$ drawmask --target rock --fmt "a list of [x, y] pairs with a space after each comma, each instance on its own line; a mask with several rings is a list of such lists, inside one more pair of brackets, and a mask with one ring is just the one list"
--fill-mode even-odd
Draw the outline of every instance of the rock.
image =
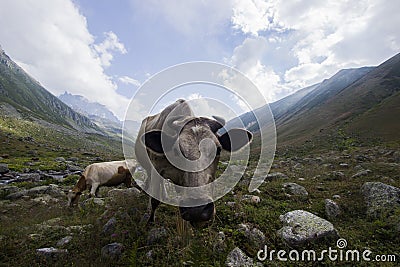
[[217, 253], [221, 253], [225, 251], [227, 247], [226, 241], [226, 237], [224, 233], [225, 232], [219, 231], [217, 235], [213, 245], [213, 251]]
[[65, 162], [66, 161], [64, 157], [58, 157], [54, 159], [56, 160], [54, 161], [61, 162]]
[[37, 203], [41, 203], [46, 205], [50, 203], [51, 202], [56, 203], [60, 201], [56, 198], [51, 197], [50, 195], [44, 194], [44, 195], [37, 197], [31, 200]]
[[108, 235], [110, 235], [115, 232], [117, 221], [115, 217], [112, 217], [112, 219], [111, 217], [103, 227], [103, 234]]
[[253, 247], [257, 248], [261, 248], [265, 243], [265, 236], [263, 232], [257, 228], [250, 226], [252, 225], [246, 224], [240, 224], [238, 227], [239, 232], [242, 232], [246, 238], [249, 244]]
[[34, 182], [39, 182], [40, 180], [40, 174], [38, 173], [23, 173], [25, 174], [20, 174], [17, 178], [16, 182], [23, 182], [27, 181]]
[[82, 172], [84, 171], [83, 168], [80, 167], [72, 164], [66, 164], [66, 167], [68, 171], [73, 172]]
[[15, 186], [4, 186], [0, 187], [0, 197], [2, 196], [4, 197], [10, 194], [12, 194], [18, 192], [19, 188]]
[[7, 164], [5, 164], [1, 163], [0, 166], [0, 174], [4, 174], [9, 172], [9, 169]]
[[308, 194], [308, 193], [304, 187], [299, 185], [295, 183], [284, 183], [283, 186], [284, 190], [288, 192], [289, 194], [301, 196], [307, 196]]
[[105, 203], [104, 198], [99, 198], [93, 197], [95, 198], [90, 198], [82, 202], [80, 205], [84, 208], [91, 205], [105, 206]]
[[62, 247], [66, 245], [71, 241], [73, 237], [71, 235], [67, 235], [69, 236], [66, 236], [58, 241], [56, 245], [58, 247]]
[[372, 172], [368, 169], [366, 170], [362, 170], [353, 175], [352, 178], [360, 177], [361, 176], [365, 176], [369, 174], [370, 173]]
[[6, 196], [6, 199], [12, 200], [16, 200], [23, 197], [24, 196], [26, 196], [27, 192], [27, 190], [23, 190], [13, 193], [10, 194]]
[[93, 225], [92, 224], [88, 224], [86, 225], [74, 225], [66, 227], [67, 232], [72, 233], [83, 234], [87, 232], [92, 229], [93, 229]]
[[67, 249], [59, 249], [52, 247], [48, 247], [50, 248], [42, 248], [36, 249], [36, 254], [40, 256], [44, 257], [48, 260], [57, 258], [58, 256], [67, 254], [68, 253]]
[[67, 159], [67, 161], [76, 162], [77, 162], [80, 160], [76, 157], [71, 157]]
[[61, 191], [57, 185], [51, 184], [50, 185], [40, 186], [32, 188], [27, 191], [27, 195], [30, 196], [36, 196], [42, 194], [46, 194], [50, 195], [54, 197], [63, 197], [65, 194]]
[[125, 197], [123, 198], [135, 197], [140, 195], [140, 190], [134, 187], [130, 188], [122, 189], [112, 189], [107, 193], [108, 197], [114, 198]]
[[241, 200], [245, 202], [251, 203], [254, 204], [260, 203], [261, 200], [259, 196], [251, 195], [244, 195]]
[[285, 225], [280, 229], [278, 231], [278, 235], [290, 246], [298, 247], [309, 243], [313, 243], [318, 242], [324, 240], [336, 240], [339, 236], [336, 230], [330, 222], [315, 215], [309, 212], [302, 210], [295, 210], [280, 216], [280, 220]]
[[396, 208], [400, 208], [400, 189], [396, 187], [392, 186], [379, 182], [368, 182], [363, 184], [361, 188], [361, 192], [367, 205], [367, 216], [373, 218], [377, 218], [381, 216], [385, 216]]
[[162, 238], [167, 237], [167, 232], [165, 228], [163, 227], [159, 227], [161, 228], [153, 228], [149, 231], [147, 239], [147, 245], [152, 245], [156, 243], [162, 239]]
[[328, 180], [339, 180], [345, 176], [343, 172], [339, 171], [332, 171], [330, 172], [325, 175], [325, 179]]
[[355, 159], [360, 162], [364, 162], [369, 160], [369, 157], [368, 157], [364, 155], [357, 155], [356, 154]]
[[295, 169], [299, 169], [303, 168], [303, 165], [301, 163], [297, 163], [292, 167]]
[[104, 246], [101, 250], [101, 254], [102, 258], [109, 259], [117, 259], [121, 256], [124, 249], [124, 248], [123, 244], [119, 243], [112, 243]]
[[330, 199], [325, 199], [325, 211], [328, 218], [336, 218], [339, 214], [340, 216], [341, 211], [337, 203]]
[[275, 179], [288, 179], [288, 176], [287, 175], [280, 172], [276, 172], [272, 173], [269, 173], [266, 177], [266, 179], [274, 180]]
[[226, 261], [226, 266], [233, 267], [252, 267], [254, 266], [253, 259], [252, 259], [245, 254], [240, 248], [236, 247], [228, 254]]
[[340, 163], [339, 166], [343, 168], [349, 168], [349, 164], [345, 163]]

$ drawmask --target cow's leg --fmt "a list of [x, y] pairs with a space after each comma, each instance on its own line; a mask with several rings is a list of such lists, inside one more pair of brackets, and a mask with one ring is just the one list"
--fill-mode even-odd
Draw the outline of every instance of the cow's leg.
[[157, 207], [159, 206], [160, 202], [160, 201], [154, 198], [150, 197], [150, 200], [151, 210], [149, 218], [147, 224], [151, 224], [154, 223], [155, 219], [155, 212]]
[[98, 183], [92, 183], [92, 187], [91, 188], [89, 197], [97, 197], [98, 188], [100, 184]]

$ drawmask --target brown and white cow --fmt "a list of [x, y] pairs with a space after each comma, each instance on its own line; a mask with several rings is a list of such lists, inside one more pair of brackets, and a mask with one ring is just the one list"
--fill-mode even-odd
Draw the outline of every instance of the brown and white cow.
[[72, 190], [69, 191], [67, 195], [68, 199], [68, 207], [78, 203], [79, 198], [83, 191], [87, 189], [90, 190], [90, 196], [97, 196], [99, 186], [116, 186], [123, 183], [128, 187], [132, 187], [132, 175], [127, 166], [126, 161], [114, 161], [110, 162], [106, 162], [94, 163], [86, 167], [83, 173], [77, 183]]
[[[158, 114], [151, 116], [145, 118], [142, 123], [135, 146], [135, 152], [137, 161], [146, 170], [148, 178], [146, 182], [147, 189], [151, 190], [162, 185], [152, 182], [152, 176], [155, 177], [154, 171], [157, 171], [159, 175], [177, 185], [185, 187], [196, 187], [208, 184], [214, 180], [220, 155], [221, 150], [234, 151], [238, 150], [249, 143], [252, 138], [252, 134], [246, 130], [242, 129], [233, 129], [221, 135], [216, 132], [223, 127], [225, 122], [222, 118], [216, 117], [213, 119], [202, 117], [195, 117], [190, 107], [186, 101], [180, 99], [166, 108]], [[198, 199], [205, 198], [201, 203], [209, 203], [207, 204], [193, 207], [188, 207], [181, 203], [179, 208], [181, 216], [184, 220], [189, 221], [193, 226], [198, 227], [203, 226], [208, 222], [213, 220], [215, 213], [215, 207], [210, 197], [204, 195], [190, 196]], [[190, 161], [197, 161], [203, 154], [212, 163], [201, 171], [194, 172], [186, 171], [176, 167], [167, 159], [166, 155], [169, 149], [175, 151], [179, 149], [184, 158]], [[216, 147], [216, 150], [200, 151], [200, 142], [205, 139], [212, 140]], [[148, 223], [154, 222], [154, 214], [156, 209], [161, 202], [157, 199], [150, 197], [151, 211]], [[168, 125], [168, 133], [162, 131], [164, 122]], [[175, 143], [174, 147], [168, 147], [168, 143]], [[214, 151], [213, 156], [208, 152]], [[163, 137], [163, 143], [160, 141]]]

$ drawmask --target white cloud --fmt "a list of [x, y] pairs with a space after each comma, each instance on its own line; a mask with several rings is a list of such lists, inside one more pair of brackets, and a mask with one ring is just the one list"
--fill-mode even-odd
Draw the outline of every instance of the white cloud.
[[281, 26], [275, 23], [274, 18], [274, 14], [275, 10], [274, 7], [275, 1], [253, 0], [233, 0], [233, 13], [231, 19], [234, 28], [240, 30], [244, 33], [253, 35], [257, 37], [259, 32], [271, 29], [282, 31]]
[[[252, 1], [242, 0], [234, 1], [232, 20], [233, 27], [253, 36], [252, 43], [257, 41], [258, 45], [251, 45], [248, 38], [234, 50], [232, 58], [233, 62], [257, 84], [263, 88], [268, 88], [268, 79], [270, 88], [274, 93], [267, 93], [266, 96], [272, 99], [299, 88], [313, 84], [331, 76], [342, 68], [359, 67], [367, 65], [377, 65], [400, 50], [400, 32], [397, 27], [400, 23], [400, 2], [396, 1], [371, 0], [357, 1], [310, 1], [256, 0]], [[276, 68], [281, 68], [279, 73], [274, 72]], [[296, 59], [295, 63], [287, 58]], [[282, 57], [281, 61], [275, 55]]]
[[39, 1], [20, 0], [3, 2], [0, 12], [0, 38], [3, 49], [30, 74], [41, 82], [48, 90], [57, 95], [65, 91], [84, 96], [92, 101], [96, 101], [106, 105], [118, 116], [122, 119], [128, 100], [116, 92], [116, 85], [104, 71], [104, 67], [112, 61], [112, 52], [126, 53], [123, 45], [112, 32], [107, 33], [105, 41], [96, 47], [95, 39], [88, 30], [86, 19], [79, 11], [72, 1], [66, 0], [45, 0]]
[[103, 66], [107, 67], [111, 65], [111, 61], [113, 60], [113, 52], [118, 52], [124, 54], [128, 53], [127, 52], [125, 48], [123, 43], [120, 42], [116, 34], [111, 31], [110, 32], [106, 32], [104, 33], [105, 39], [102, 43], [94, 45], [94, 49], [98, 54], [100, 58], [102, 66]]
[[268, 50], [268, 40], [260, 36], [258, 37], [252, 37], [246, 38], [242, 44], [235, 48], [231, 60], [228, 62], [246, 75], [257, 87], [264, 96], [268, 102], [275, 100], [280, 96], [285, 93], [286, 88], [281, 83], [281, 79], [279, 75], [275, 73], [271, 66], [267, 66], [262, 63], [263, 58]]
[[138, 87], [142, 84], [139, 81], [135, 79], [128, 76], [122, 76], [118, 78], [119, 81], [125, 84], [130, 84]]

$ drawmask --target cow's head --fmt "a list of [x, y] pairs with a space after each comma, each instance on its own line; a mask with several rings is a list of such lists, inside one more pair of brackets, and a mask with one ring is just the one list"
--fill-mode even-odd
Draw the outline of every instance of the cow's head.
[[86, 181], [85, 176], [82, 175], [75, 186], [74, 187], [74, 188], [67, 193], [68, 203], [67, 205], [70, 207], [78, 203], [80, 196], [82, 193], [86, 188]]
[[[178, 128], [175, 137], [158, 130], [148, 132], [143, 135], [142, 140], [147, 148], [154, 153], [161, 155], [170, 153], [179, 154], [187, 160], [200, 165], [207, 161], [206, 168], [198, 168], [202, 171], [184, 171], [178, 170], [168, 173], [168, 171], [162, 174], [163, 177], [169, 179], [179, 186], [190, 187], [197, 187], [202, 186], [214, 181], [220, 154], [222, 149], [232, 152], [238, 150], [250, 142], [252, 138], [252, 134], [246, 130], [242, 129], [232, 129], [221, 135], [217, 134], [217, 131], [224, 126], [224, 120], [214, 116], [216, 120], [200, 117], [186, 117], [172, 122], [170, 126]], [[180, 212], [182, 219], [189, 221], [194, 227], [200, 227], [213, 220], [215, 213], [215, 207], [209, 196], [200, 194], [196, 196], [189, 196], [190, 198], [206, 200], [200, 202], [209, 204], [193, 207], [186, 207], [181, 202]], [[208, 142], [201, 142], [206, 139]]]

